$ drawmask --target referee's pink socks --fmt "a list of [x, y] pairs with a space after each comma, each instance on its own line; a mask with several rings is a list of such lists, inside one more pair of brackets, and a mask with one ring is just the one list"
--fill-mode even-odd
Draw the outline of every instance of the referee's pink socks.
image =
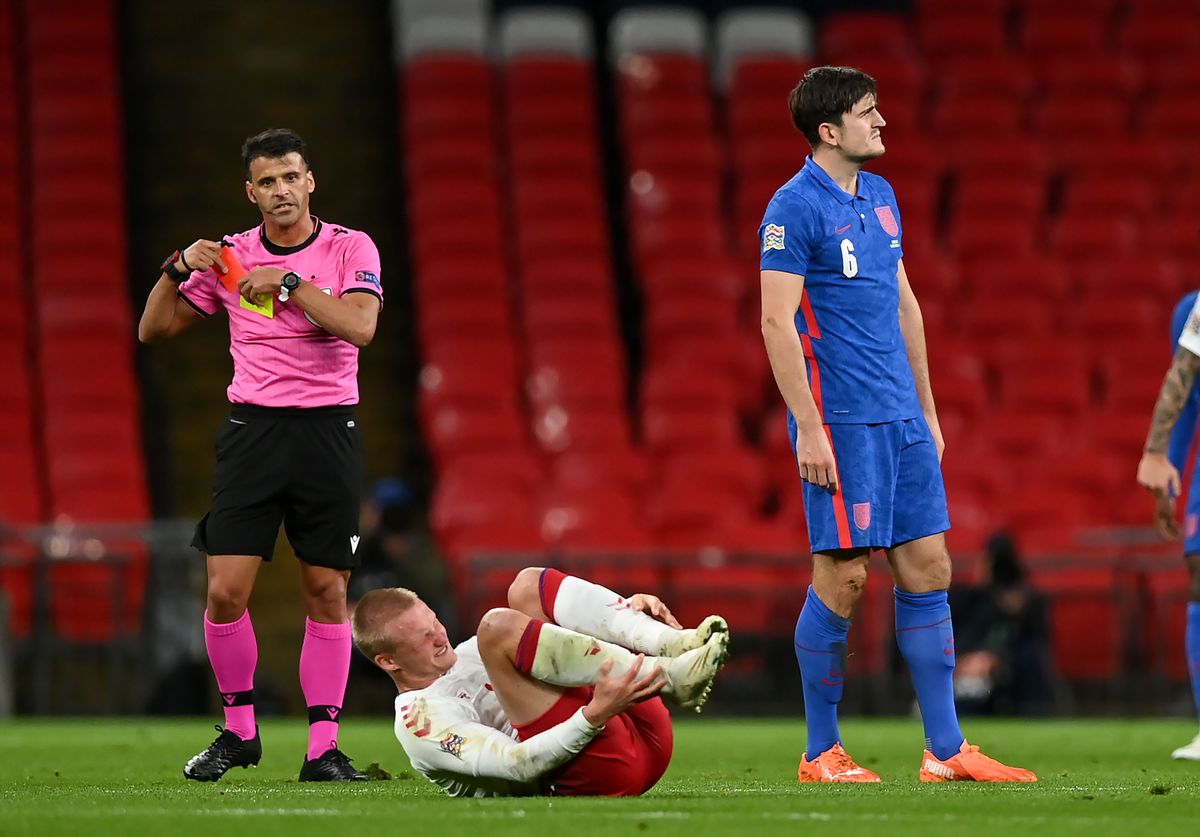
[[246, 741], [256, 736], [253, 685], [258, 656], [256, 638], [248, 611], [234, 622], [218, 624], [210, 621], [206, 610], [204, 620], [204, 633], [207, 652], [221, 696], [225, 719], [225, 728]]
[[349, 621], [333, 624], [316, 622], [306, 618], [305, 635], [301, 652], [299, 669], [301, 685], [308, 709], [309, 723], [309, 738], [307, 758], [311, 760], [317, 758], [330, 749], [336, 747], [339, 720], [346, 688], [352, 651], [351, 626]]

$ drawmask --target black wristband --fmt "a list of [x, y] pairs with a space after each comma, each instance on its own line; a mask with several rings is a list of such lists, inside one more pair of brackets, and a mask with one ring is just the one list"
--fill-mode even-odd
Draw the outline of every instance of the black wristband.
[[179, 251], [175, 251], [162, 263], [161, 268], [162, 272], [172, 281], [178, 283], [188, 278], [190, 271], [180, 271], [175, 265], [175, 261], [182, 258]]
[[196, 269], [192, 267], [187, 263], [185, 256], [185, 251], [180, 250], [179, 253], [179, 260], [184, 267], [185, 271], [190, 274]]

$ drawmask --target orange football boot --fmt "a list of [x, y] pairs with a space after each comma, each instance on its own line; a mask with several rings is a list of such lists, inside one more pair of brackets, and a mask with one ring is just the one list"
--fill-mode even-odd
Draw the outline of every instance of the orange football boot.
[[827, 782], [858, 783], [881, 782], [880, 777], [873, 772], [856, 764], [839, 742], [810, 762], [804, 753], [798, 769], [798, 782]]
[[970, 745], [964, 740], [959, 753], [943, 761], [936, 759], [928, 749], [924, 751], [919, 777], [922, 782], [970, 781], [991, 782], [1037, 782], [1037, 777], [1033, 772], [1020, 768], [1007, 766], [983, 754], [978, 746]]

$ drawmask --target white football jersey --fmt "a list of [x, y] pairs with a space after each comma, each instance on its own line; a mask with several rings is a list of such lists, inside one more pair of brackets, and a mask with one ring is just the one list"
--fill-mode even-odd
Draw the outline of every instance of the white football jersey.
[[565, 763], [581, 751], [600, 732], [585, 720], [581, 709], [564, 722], [520, 743], [491, 685], [478, 650], [475, 636], [456, 646], [458, 661], [448, 672], [426, 688], [402, 693], [396, 699], [395, 733], [415, 769], [453, 796], [486, 796], [531, 795], [539, 792], [538, 778]]

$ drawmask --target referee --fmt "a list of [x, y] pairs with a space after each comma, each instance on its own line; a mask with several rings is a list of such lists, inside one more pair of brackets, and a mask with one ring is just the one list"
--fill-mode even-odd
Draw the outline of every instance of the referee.
[[304, 141], [290, 129], [270, 129], [246, 140], [242, 148], [246, 196], [262, 215], [260, 226], [217, 240], [201, 239], [166, 258], [139, 323], [139, 340], [149, 343], [172, 337], [197, 321], [224, 311], [228, 315], [234, 375], [227, 392], [231, 413], [217, 437], [212, 507], [197, 525], [192, 545], [206, 555], [208, 583], [204, 635], [226, 719], [215, 741], [185, 764], [185, 778], [216, 781], [231, 767], [257, 765], [263, 753], [255, 719], [253, 684], [258, 652], [247, 605], [261, 563], [270, 559], [281, 522], [300, 562], [300, 581], [307, 615], [299, 675], [309, 714], [309, 742], [299, 781], [365, 780], [336, 745], [352, 647], [346, 603], [347, 582], [356, 557], [363, 458], [356, 419], [358, 350], [372, 341], [382, 301], [378, 250], [365, 233], [319, 220], [308, 209], [315, 182]]

